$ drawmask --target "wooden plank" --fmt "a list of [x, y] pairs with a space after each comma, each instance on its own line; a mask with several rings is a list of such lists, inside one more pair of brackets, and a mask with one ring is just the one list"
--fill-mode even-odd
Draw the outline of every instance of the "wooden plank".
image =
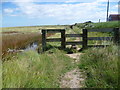
[[112, 40], [113, 37], [88, 37], [88, 40]]
[[84, 35], [82, 34], [66, 34], [66, 37], [82, 37]]
[[46, 31], [42, 30], [42, 51], [43, 53], [46, 49]]
[[61, 33], [59, 32], [66, 30], [64, 29], [42, 29], [44, 30], [48, 33]]
[[82, 48], [85, 49], [87, 48], [88, 38], [87, 40], [88, 36], [88, 30], [87, 29], [83, 29], [83, 39]]
[[101, 29], [89, 29], [88, 32], [112, 32], [113, 30], [113, 28], [105, 28]]
[[51, 39], [46, 39], [47, 42], [60, 42], [61, 40], [61, 38], [49, 38]]
[[66, 42], [66, 45], [82, 45], [82, 41], [75, 41], [73, 42]]
[[88, 47], [106, 47], [110, 45], [108, 45], [88, 45]]
[[62, 30], [61, 33], [61, 48], [64, 49], [66, 48], [66, 41], [65, 30]]

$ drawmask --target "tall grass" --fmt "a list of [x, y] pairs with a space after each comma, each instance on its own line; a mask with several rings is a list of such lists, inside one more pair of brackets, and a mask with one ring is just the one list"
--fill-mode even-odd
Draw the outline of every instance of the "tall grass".
[[[54, 88], [59, 87], [59, 83], [58, 85], [59, 79], [59, 75], [72, 67], [71, 60], [69, 57], [65, 56], [65, 53], [56, 49], [51, 49], [53, 50], [47, 51], [43, 54], [39, 54], [36, 52], [32, 51], [21, 53], [15, 56], [11, 56], [10, 58], [6, 58], [3, 63], [3, 88]], [[118, 53], [117, 51], [118, 47], [116, 46], [109, 46], [111, 47], [101, 48], [92, 48], [85, 51], [85, 55], [84, 53], [80, 58], [79, 68], [85, 70], [87, 74], [86, 85], [88, 87], [105, 88], [110, 87], [108, 88], [113, 88], [117, 87], [118, 82], [118, 66], [117, 68], [118, 57], [117, 59]], [[12, 42], [18, 41], [22, 41], [19, 43], [26, 44], [26, 42], [30, 43], [33, 39], [35, 40], [39, 38], [40, 40], [40, 36], [35, 34], [35, 36], [32, 34], [31, 34], [26, 37], [26, 41], [24, 41], [25, 37], [25, 35], [15, 36], [5, 36], [7, 37], [6, 41], [8, 40], [9, 43], [7, 47], [13, 48], [17, 48], [17, 44], [19, 49], [22, 45], [18, 43], [13, 44]], [[82, 26], [79, 27], [81, 28], [75, 27], [75, 30], [71, 31], [72, 30], [68, 30], [67, 33], [81, 33], [81, 30]], [[97, 28], [106, 27], [107, 23], [97, 23], [99, 24], [93, 23]], [[104, 36], [109, 35], [111, 34], [101, 33], [97, 33], [99, 34], [94, 33], [90, 33], [89, 36], [99, 36], [103, 35]], [[115, 28], [117, 22], [109, 22], [112, 24], [107, 26], [108, 27], [114, 26]], [[52, 43], [53, 46], [58, 46], [61, 44], [59, 43]], [[58, 34], [52, 37], [57, 37], [60, 35]], [[7, 42], [3, 44], [3, 48], [4, 46]], [[94, 42], [90, 42], [90, 44], [92, 43], [96, 43]], [[10, 39], [8, 38], [13, 37]], [[5, 38], [6, 37], [2, 38], [5, 39]]]
[[86, 85], [89, 88], [116, 88], [118, 87], [118, 46], [113, 45], [113, 46], [108, 47], [104, 48], [91, 48], [87, 50], [86, 50], [84, 55], [80, 57], [80, 61], [79, 68], [85, 70], [87, 74]]
[[[36, 53], [38, 52], [31, 51], [19, 54], [16, 56], [15, 56], [10, 60], [3, 62], [3, 81], [3, 88], [54, 88], [59, 87], [59, 83], [58, 85], [60, 75], [68, 70], [72, 67], [71, 60], [70, 58], [64, 55], [65, 53], [56, 49], [50, 49], [52, 50], [45, 52], [47, 53], [41, 54]], [[50, 55], [50, 52], [54, 52], [52, 53]]]
[[[0, 45], [0, 89], [2, 89], [2, 59], [1, 61], [2, 57], [1, 54], [2, 56], [2, 46]], [[2, 35], [0, 35], [0, 44], [2, 43]]]
[[[16, 27], [10, 27], [0, 28], [3, 30], [0, 30], [1, 34], [0, 32], [0, 35], [2, 35], [2, 44], [0, 44], [0, 45], [2, 48], [2, 53], [3, 55], [7, 53], [5, 52], [9, 49], [8, 48], [12, 49], [16, 49], [23, 48], [27, 45], [35, 41], [39, 41], [37, 40], [41, 41], [41, 37], [40, 33], [39, 33], [41, 29], [52, 29], [63, 28], [67, 27], [65, 25], [61, 26], [62, 25], [47, 25], [45, 26], [32, 26]], [[51, 35], [50, 33], [48, 36]]]
[[[86, 83], [87, 88], [117, 88], [118, 86], [118, 46], [112, 45], [111, 46], [103, 48], [90, 48], [84, 51], [84, 53], [80, 58], [79, 68], [84, 70], [85, 71], [87, 76]], [[98, 28], [96, 29], [103, 28], [111, 28], [120, 27], [119, 22], [117, 21], [111, 21], [113, 22], [109, 22], [93, 23], [88, 23], [88, 25], [89, 26], [85, 27], [86, 23], [77, 24], [74, 29], [76, 30], [73, 30], [77, 33], [80, 33], [82, 30], [82, 28], [92, 29], [93, 28]], [[95, 32], [89, 32], [88, 35], [88, 37], [107, 37], [112, 36], [112, 33]], [[95, 45], [102, 44], [112, 44], [112, 41], [111, 43], [107, 41], [101, 41], [89, 40], [88, 43], [90, 45], [97, 44]], [[91, 25], [95, 27], [90, 27]], [[78, 30], [76, 29], [77, 27], [79, 28]]]
[[2, 34], [2, 53], [5, 54], [9, 47], [11, 49], [16, 49], [23, 48], [27, 45], [35, 41], [41, 41], [41, 34], [39, 33], [27, 33], [23, 34], [19, 33], [21, 34], [17, 33], [19, 34]]

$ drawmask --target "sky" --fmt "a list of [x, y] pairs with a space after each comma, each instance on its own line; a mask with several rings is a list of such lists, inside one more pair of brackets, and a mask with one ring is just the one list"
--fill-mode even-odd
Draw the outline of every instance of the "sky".
[[[107, 1], [109, 0], [0, 0], [0, 4], [2, 5], [0, 12], [0, 18], [2, 21], [2, 27], [9, 27], [22, 26], [26, 26], [43, 25], [62, 25], [69, 24], [80, 23], [88, 21], [97, 22], [98, 22], [100, 18], [101, 22], [105, 22], [106, 20], [106, 13]], [[118, 14], [118, 4], [119, 0], [110, 0], [110, 3], [109, 14]]]

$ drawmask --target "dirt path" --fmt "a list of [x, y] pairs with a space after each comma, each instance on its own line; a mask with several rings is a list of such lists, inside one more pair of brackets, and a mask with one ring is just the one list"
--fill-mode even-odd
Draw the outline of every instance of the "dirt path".
[[[76, 67], [76, 68], [64, 74], [61, 79], [60, 86], [62, 88], [82, 88], [84, 85], [85, 76], [84, 76], [83, 72], [80, 71], [78, 67]], [[71, 58], [73, 58], [74, 61], [72, 62], [75, 63], [79, 62], [79, 58], [81, 54], [82, 53], [75, 53], [71, 54], [65, 54]]]
[[[60, 84], [60, 88], [83, 88], [85, 86], [84, 82], [86, 77], [85, 76], [85, 75], [83, 71], [79, 71], [81, 70], [77, 67], [72, 70], [64, 74], [61, 78]], [[75, 53], [71, 54], [65, 54], [74, 60], [73, 61], [72, 63], [76, 65], [79, 61], [80, 59], [80, 55], [83, 53]], [[75, 42], [76, 41], [80, 41], [80, 38], [76, 38]], [[76, 47], [77, 52], [80, 48], [76, 46]]]

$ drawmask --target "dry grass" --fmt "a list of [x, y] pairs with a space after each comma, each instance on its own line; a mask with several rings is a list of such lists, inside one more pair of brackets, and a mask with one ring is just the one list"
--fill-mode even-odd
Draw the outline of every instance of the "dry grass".
[[[2, 30], [0, 30], [0, 34], [2, 37], [2, 44], [0, 44], [0, 47], [2, 47], [2, 55], [6, 54], [9, 47], [10, 50], [11, 49], [18, 49], [23, 48], [29, 44], [35, 41], [41, 41], [41, 37], [40, 30], [43, 29], [49, 29], [47, 28], [51, 29], [64, 28], [66, 27], [64, 26], [28, 26], [24, 27], [10, 27], [2, 28]], [[50, 35], [52, 34], [48, 34], [48, 36]]]
[[11, 34], [18, 33], [20, 32], [14, 31], [9, 31], [7, 32], [0, 32], [3, 34]]
[[23, 48], [30, 43], [34, 42], [35, 41], [41, 41], [41, 34], [39, 33], [19, 33], [15, 34], [2, 34], [2, 45], [1, 43], [2, 47], [2, 54], [4, 55], [8, 49], [8, 48], [11, 49], [18, 49]]
[[38, 32], [42, 29], [58, 29], [56, 28], [60, 29], [61, 28], [62, 29], [66, 27], [67, 26], [61, 26], [53, 25], [50, 25], [46, 26], [31, 26], [17, 27], [6, 27], [2, 28], [2, 31], [0, 31], [1, 32], [7, 32], [11, 31], [9, 32], [13, 31], [14, 33], [14, 31], [21, 32]]

